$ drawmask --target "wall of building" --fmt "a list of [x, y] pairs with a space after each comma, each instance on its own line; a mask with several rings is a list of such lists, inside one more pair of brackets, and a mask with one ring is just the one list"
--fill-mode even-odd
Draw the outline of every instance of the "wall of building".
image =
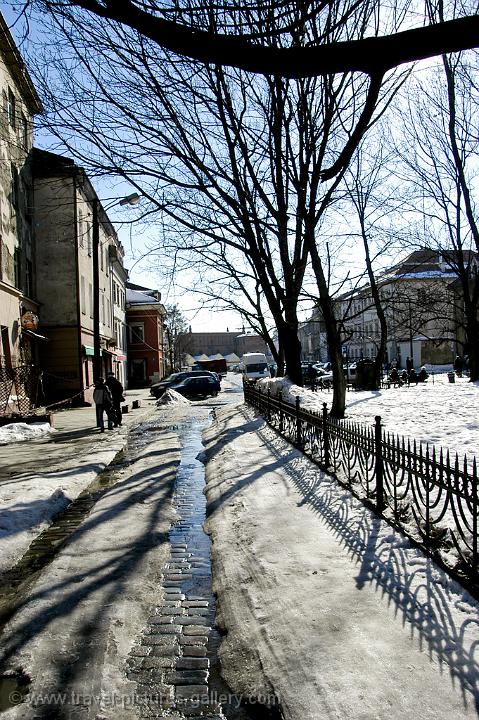
[[44, 328], [60, 326], [76, 326], [78, 322], [79, 280], [77, 270], [77, 248], [75, 220], [76, 214], [75, 202], [76, 192], [72, 178], [39, 178], [35, 180], [35, 206], [37, 249], [38, 298], [41, 304], [41, 321]]
[[18, 80], [19, 67], [15, 63], [15, 54], [10, 51], [7, 55], [4, 49], [10, 46], [11, 40], [2, 19], [0, 23], [0, 230], [0, 323], [2, 340], [0, 355], [4, 362], [7, 354], [13, 365], [21, 363], [19, 322], [25, 299], [29, 309], [37, 310], [34, 301], [34, 247], [32, 233], [31, 206], [31, 178], [29, 157], [32, 141], [32, 118], [31, 103], [27, 101], [22, 85]]
[[186, 333], [180, 336], [180, 341], [181, 349], [183, 353], [188, 353], [193, 356], [201, 354], [214, 355], [218, 353], [224, 356], [233, 353], [237, 354], [240, 358], [244, 353], [251, 352], [261, 352], [269, 354], [269, 349], [262, 339], [258, 335], [251, 333], [240, 333], [236, 332], [220, 332]]
[[[164, 342], [162, 330], [163, 326], [161, 305], [153, 305], [131, 307], [127, 308], [127, 322], [129, 327], [128, 350], [128, 377], [130, 385], [148, 385], [158, 381], [164, 374], [163, 348]], [[138, 326], [143, 327], [143, 340], [140, 341], [134, 329]], [[144, 371], [141, 377], [135, 368], [139, 368], [142, 363], [144, 367]]]

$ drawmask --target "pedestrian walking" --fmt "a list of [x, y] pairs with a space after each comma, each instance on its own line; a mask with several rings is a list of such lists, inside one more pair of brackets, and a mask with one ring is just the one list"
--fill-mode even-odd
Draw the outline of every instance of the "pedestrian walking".
[[104, 433], [104, 418], [103, 413], [106, 412], [108, 420], [108, 429], [113, 429], [113, 425], [111, 417], [111, 412], [113, 408], [113, 402], [111, 392], [105, 383], [103, 377], [100, 377], [95, 383], [95, 388], [93, 394], [93, 398], [96, 408], [96, 425], [100, 428], [100, 432]]
[[122, 425], [122, 415], [121, 404], [125, 399], [123, 395], [124, 389], [120, 381], [114, 376], [113, 372], [109, 372], [105, 384], [110, 390], [112, 397], [113, 408], [112, 417], [115, 428]]

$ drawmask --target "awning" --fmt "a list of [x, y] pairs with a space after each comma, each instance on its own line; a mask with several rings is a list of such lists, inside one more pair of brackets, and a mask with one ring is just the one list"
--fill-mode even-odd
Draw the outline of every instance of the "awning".
[[[82, 347], [85, 355], [88, 356], [94, 357], [94, 347], [86, 345], [83, 345]], [[102, 350], [100, 352], [101, 355], [110, 354], [108, 351]]]
[[22, 334], [25, 334], [32, 337], [37, 340], [45, 341], [49, 341], [49, 338], [46, 337], [42, 335], [27, 329], [23, 328], [22, 330]]

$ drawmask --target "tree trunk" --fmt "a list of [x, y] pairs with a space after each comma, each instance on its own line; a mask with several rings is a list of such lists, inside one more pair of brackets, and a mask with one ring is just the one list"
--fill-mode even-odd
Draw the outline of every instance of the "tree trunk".
[[284, 352], [284, 361], [286, 368], [287, 377], [296, 385], [303, 386], [303, 381], [301, 365], [301, 344], [298, 335], [298, 323], [289, 323], [285, 321], [278, 328], [278, 334], [280, 346]]
[[343, 360], [340, 335], [331, 296], [316, 245], [313, 240], [309, 245], [313, 269], [319, 293], [319, 303], [325, 325], [327, 341], [333, 375], [333, 397], [330, 415], [337, 418], [343, 418], [345, 411], [346, 390], [347, 382], [343, 370]]
[[465, 312], [466, 326], [466, 333], [468, 354], [469, 362], [470, 380], [475, 381], [479, 380], [479, 321], [477, 315], [477, 308], [475, 304], [471, 302], [470, 307], [467, 303]]

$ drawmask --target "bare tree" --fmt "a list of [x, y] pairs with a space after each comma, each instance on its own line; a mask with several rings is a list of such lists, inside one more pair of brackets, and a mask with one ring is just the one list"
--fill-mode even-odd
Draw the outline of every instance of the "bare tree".
[[416, 194], [416, 207], [421, 215], [422, 230], [419, 234], [421, 244], [435, 252], [439, 263], [444, 265], [457, 278], [453, 286], [458, 325], [464, 324], [465, 335], [462, 348], [469, 356], [472, 381], [479, 379], [479, 229], [477, 217], [477, 157], [479, 150], [479, 127], [477, 110], [479, 96], [477, 84], [477, 53], [455, 56], [443, 56], [441, 64], [428, 72], [424, 80], [418, 79], [410, 104], [410, 120], [405, 126], [406, 138], [402, 159], [407, 169], [403, 179], [414, 187]]
[[[441, 18], [427, 25], [429, 18], [427, 12], [422, 18], [415, 5], [408, 14], [409, 3], [393, 8], [397, 17], [410, 23], [413, 18], [419, 27], [401, 32], [391, 32], [384, 18], [391, 13], [390, 6], [374, 3], [376, 24], [385, 34], [368, 37], [359, 32], [341, 38], [332, 43], [327, 42], [301, 46], [294, 42], [289, 47], [276, 44], [277, 37], [301, 35], [305, 21], [328, 22], [330, 8], [340, 2], [302, 2], [269, 0], [220, 3], [209, 0], [187, 0], [183, 2], [165, 3], [149, 0], [28, 0], [20, 4], [16, 0], [14, 6], [23, 5], [25, 9], [35, 6], [69, 20], [75, 11], [82, 10], [131, 28], [167, 50], [202, 62], [231, 66], [251, 72], [297, 78], [352, 72], [361, 72], [373, 76], [383, 75], [387, 71], [402, 64], [442, 54], [477, 47], [479, 43], [479, 18], [474, 8], [462, 17]], [[373, 5], [367, 0], [349, 5], [346, 15], [361, 13], [366, 5]]]
[[202, 308], [209, 308], [218, 312], [234, 310], [241, 319], [243, 326], [247, 326], [263, 339], [278, 366], [280, 375], [284, 374], [284, 351], [275, 343], [276, 329], [264, 298], [254, 264], [248, 254], [235, 252], [227, 244], [218, 242], [202, 248], [200, 253], [185, 247], [179, 248], [175, 243], [171, 247], [166, 243], [151, 248], [148, 261], [153, 262], [158, 255], [157, 265], [164, 275], [165, 267], [169, 270], [177, 288], [199, 299]]
[[[395, 89], [395, 77], [384, 78], [384, 67], [371, 75], [327, 75], [292, 81], [275, 76], [254, 79], [243, 72], [199, 65], [168, 56], [153, 43], [114, 22], [96, 21], [93, 16], [75, 14], [74, 4], [55, 6], [53, 18], [68, 41], [69, 62], [60, 66], [52, 57], [43, 87], [46, 96], [50, 91], [51, 126], [68, 148], [97, 172], [121, 174], [151, 200], [151, 213], [161, 210], [171, 233], [177, 233], [183, 243], [202, 251], [206, 243], [220, 242], [250, 257], [267, 307], [275, 323], [291, 380], [302, 383], [299, 352], [297, 306], [309, 256], [317, 283], [335, 377], [332, 413], [337, 416], [344, 414], [345, 392], [340, 340], [320, 233], [321, 222], [332, 201], [337, 187], [363, 135], [374, 120], [378, 105], [384, 109]], [[305, 17], [303, 7], [284, 15], [280, 23], [260, 6], [247, 14], [248, 28], [259, 24], [271, 43], [301, 46], [339, 43], [345, 38], [378, 32], [374, 5], [351, 2], [326, 4], [321, 12]], [[217, 14], [213, 13], [208, 24], [216, 34]]]
[[348, 199], [354, 209], [358, 225], [358, 234], [363, 244], [366, 274], [368, 283], [367, 294], [378, 318], [379, 326], [379, 335], [377, 339], [371, 338], [376, 346], [376, 354], [374, 364], [375, 386], [379, 388], [382, 368], [387, 354], [388, 332], [388, 319], [384, 293], [381, 288], [385, 281], [381, 274], [383, 268], [378, 262], [385, 256], [391, 256], [391, 247], [394, 243], [396, 233], [392, 229], [392, 223], [400, 217], [398, 211], [404, 201], [392, 177], [388, 166], [392, 159], [385, 148], [384, 138], [388, 127], [384, 124], [380, 127], [376, 128], [377, 132], [368, 136], [362, 148], [358, 152], [345, 178], [345, 182], [348, 192]]

